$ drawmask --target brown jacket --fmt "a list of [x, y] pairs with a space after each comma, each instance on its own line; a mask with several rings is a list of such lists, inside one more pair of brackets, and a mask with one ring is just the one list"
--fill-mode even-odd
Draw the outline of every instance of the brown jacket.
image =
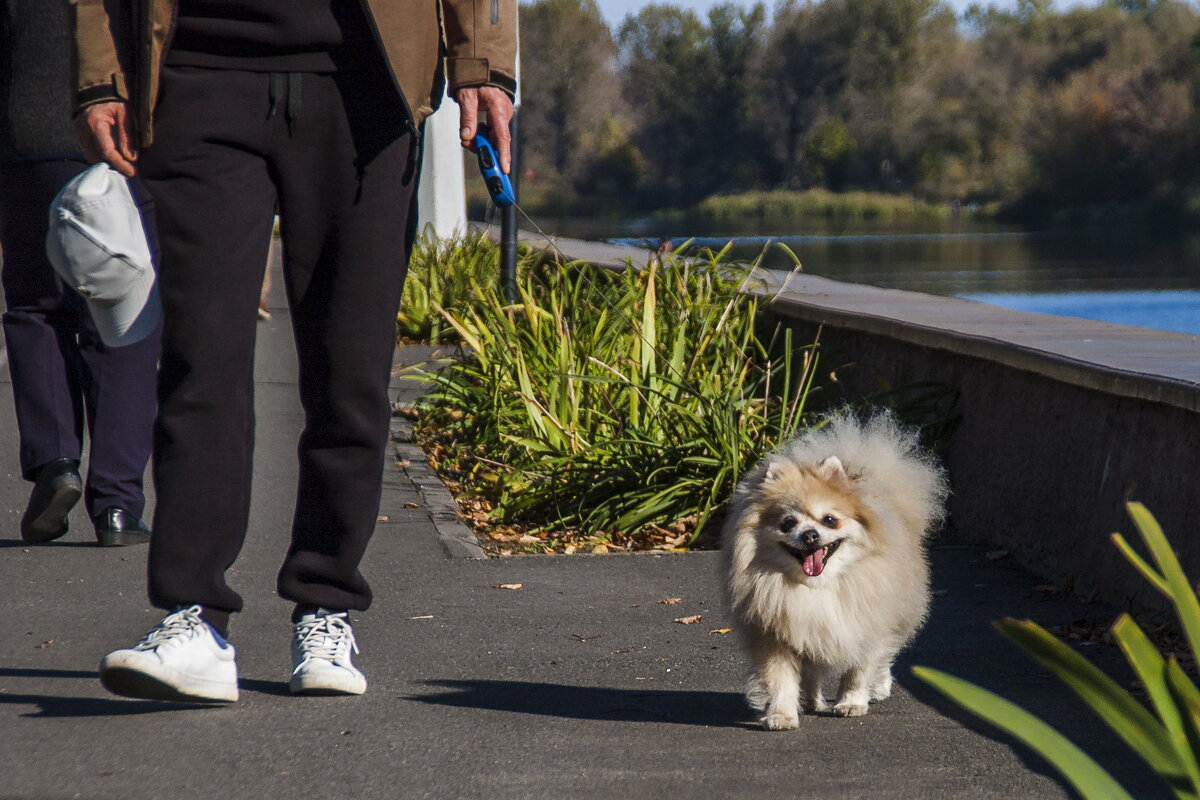
[[[449, 79], [451, 93], [463, 88], [489, 85], [515, 92], [517, 0], [361, 0], [415, 125], [419, 125], [440, 103], [445, 77]], [[153, 140], [152, 115], [157, 97], [161, 66], [173, 32], [177, 0], [69, 0], [73, 10], [77, 100], [77, 110], [96, 103], [121, 100], [131, 103], [139, 147], [149, 145]]]

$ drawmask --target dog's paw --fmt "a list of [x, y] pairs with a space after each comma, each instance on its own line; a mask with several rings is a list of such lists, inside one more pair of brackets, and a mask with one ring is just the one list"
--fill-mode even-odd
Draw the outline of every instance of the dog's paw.
[[891, 696], [893, 684], [893, 679], [890, 670], [870, 687], [870, 699], [874, 701], [887, 699]]
[[806, 712], [816, 714], [825, 712], [829, 710], [829, 705], [822, 696], [818, 695], [817, 696], [809, 697], [805, 699], [804, 705]]
[[779, 713], [765, 715], [760, 721], [766, 730], [778, 731], [795, 729], [799, 727], [799, 720], [798, 716], [790, 716]]
[[833, 713], [838, 716], [845, 717], [849, 717], [862, 716], [868, 714], [868, 707], [866, 703], [860, 704], [847, 702], [843, 702], [833, 706]]

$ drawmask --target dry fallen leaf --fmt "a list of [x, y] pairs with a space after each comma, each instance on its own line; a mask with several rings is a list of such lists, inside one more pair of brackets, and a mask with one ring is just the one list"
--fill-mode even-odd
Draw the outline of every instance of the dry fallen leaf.
[[493, 588], [501, 589], [514, 590], [519, 590], [523, 588], [523, 583], [512, 583], [510, 584], [499, 584], [493, 585]]
[[702, 619], [702, 615], [693, 615], [674, 619], [674, 622], [684, 624], [694, 624], [699, 623]]
[[412, 502], [406, 502], [403, 507], [410, 509], [416, 509], [421, 507], [420, 503]]
[[669, 597], [663, 599], [659, 601], [659, 604], [666, 604], [671, 605], [678, 604], [682, 602], [682, 597]]
[[390, 516], [381, 514], [377, 516], [377, 521], [381, 522], [385, 522], [390, 521]]
[[732, 628], [721, 628], [719, 629], [714, 629], [709, 631], [709, 634], [726, 634], [731, 632]]

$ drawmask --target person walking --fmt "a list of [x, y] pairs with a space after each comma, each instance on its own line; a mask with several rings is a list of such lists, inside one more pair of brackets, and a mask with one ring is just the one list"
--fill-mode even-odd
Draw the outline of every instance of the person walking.
[[387, 390], [395, 342], [395, 320], [413, 238], [421, 124], [441, 100], [445, 79], [460, 107], [461, 139], [471, 142], [481, 111], [494, 128], [506, 172], [511, 160], [508, 131], [515, 88], [516, 0], [294, 0], [74, 0], [79, 105], [76, 126], [88, 158], [141, 178], [155, 202], [161, 250], [160, 285], [164, 322], [154, 469], [157, 502], [148, 568], [150, 601], [169, 613], [138, 644], [108, 654], [99, 665], [102, 684], [115, 694], [143, 698], [219, 702], [238, 699], [235, 651], [227, 638], [231, 615], [242, 609], [242, 599], [225, 579], [243, 544], [249, 518], [253, 440], [253, 346], [259, 297], [276, 204], [279, 210], [284, 275], [299, 362], [299, 389], [306, 422], [299, 440], [299, 480], [289, 549], [277, 578], [278, 594], [293, 603], [291, 692], [301, 694], [362, 694], [367, 680], [351, 659], [357, 648], [348, 614], [369, 607], [372, 591], [358, 569], [377, 517], [390, 412]]
[[[68, 514], [82, 496], [100, 546], [140, 545], [150, 539], [150, 530], [141, 519], [146, 503], [142, 481], [150, 455], [158, 348], [157, 332], [126, 346], [107, 346], [100, 337], [83, 298], [65, 285], [45, 255], [49, 205], [62, 187], [87, 167], [71, 127], [74, 91], [67, 58], [70, 36], [66, 3], [41, 0], [0, 0], [0, 246], [4, 255], [0, 276], [6, 304], [3, 328], [17, 421], [21, 475], [34, 484], [20, 524], [21, 539], [34, 544], [63, 537], [69, 530]], [[85, 418], [90, 441], [86, 483], [79, 472], [84, 443]]]

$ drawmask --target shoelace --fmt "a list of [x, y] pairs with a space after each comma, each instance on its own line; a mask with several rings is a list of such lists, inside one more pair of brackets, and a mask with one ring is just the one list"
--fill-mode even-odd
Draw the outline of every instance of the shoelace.
[[201, 608], [198, 604], [172, 613], [163, 618], [157, 626], [149, 631], [133, 649], [138, 650], [151, 650], [164, 645], [190, 638], [203, 631], [206, 625], [201, 616]]
[[304, 660], [315, 659], [337, 662], [345, 660], [348, 651], [359, 652], [354, 636], [352, 626], [346, 621], [347, 613], [346, 612], [314, 617], [313, 619], [297, 623], [294, 634], [298, 647], [304, 655]]

